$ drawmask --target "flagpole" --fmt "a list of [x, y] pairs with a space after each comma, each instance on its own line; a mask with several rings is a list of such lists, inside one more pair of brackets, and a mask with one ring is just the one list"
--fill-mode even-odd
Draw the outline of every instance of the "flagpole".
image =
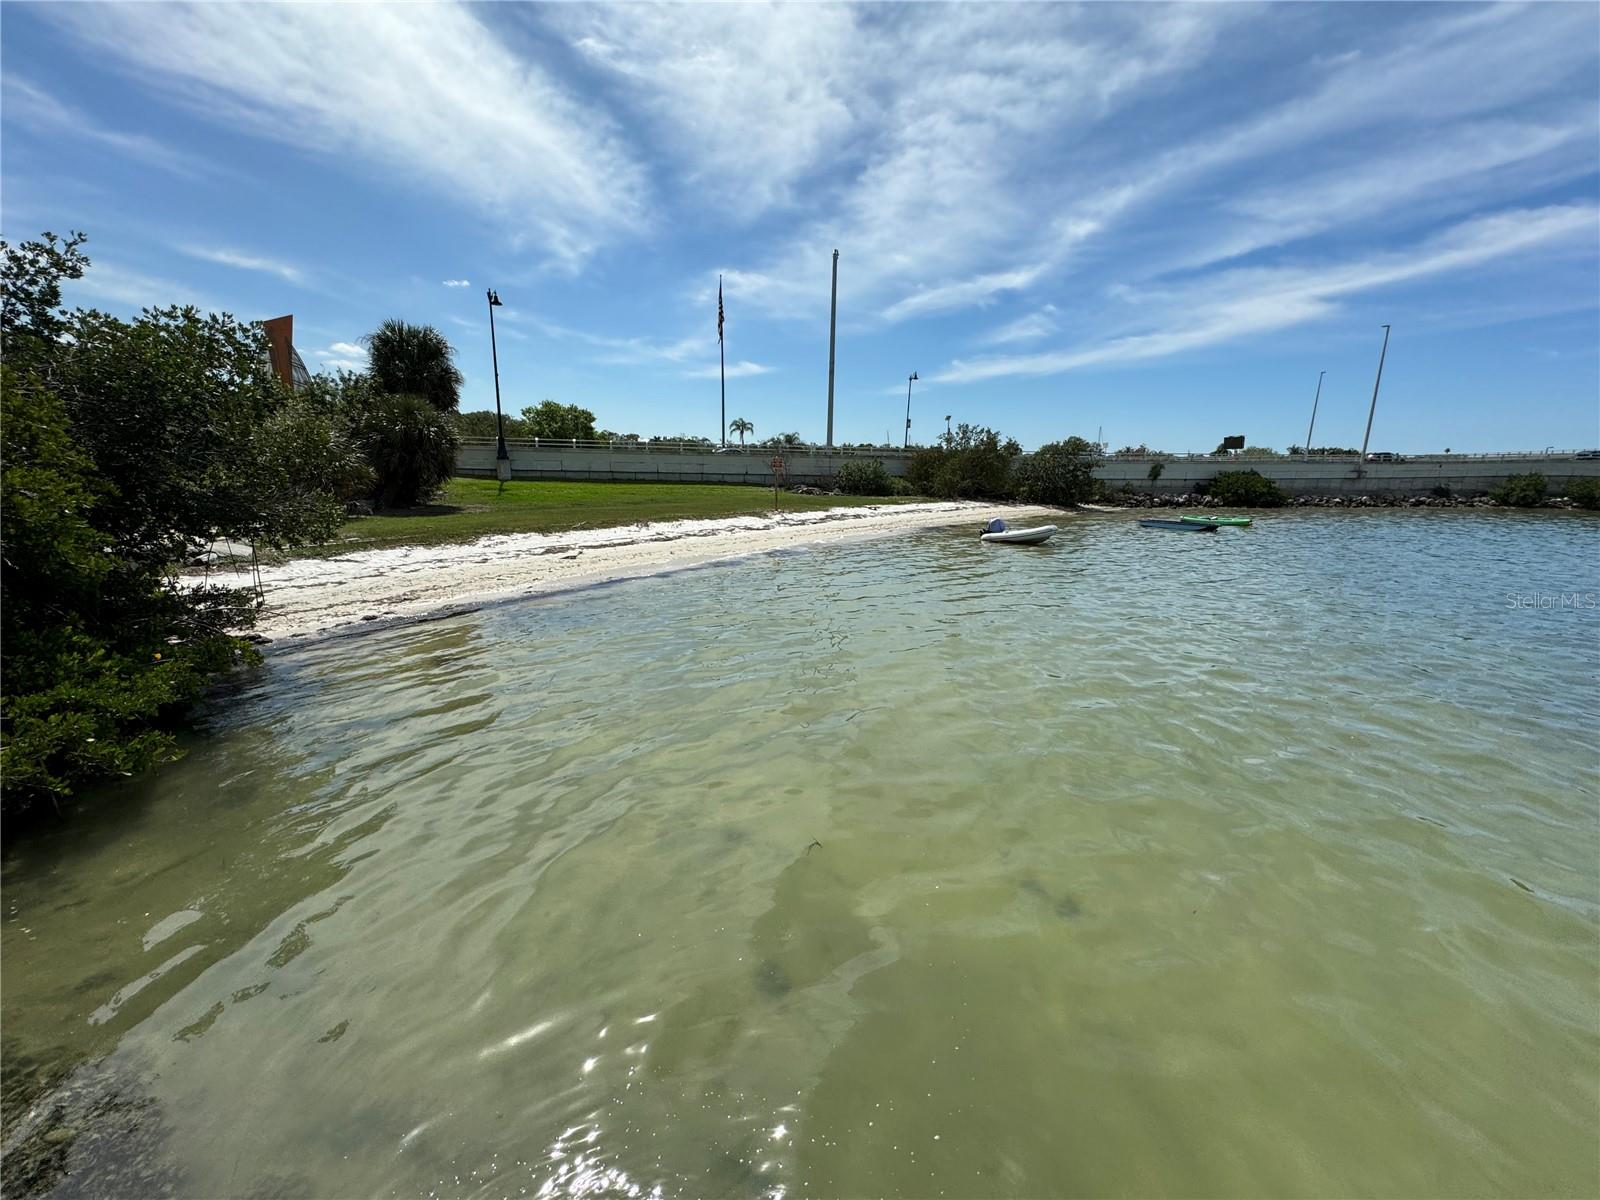
[[727, 444], [725, 365], [725, 351], [723, 331], [723, 310], [722, 277], [719, 273], [718, 316], [719, 363], [719, 372], [721, 391], [721, 404], [720, 445], [725, 448]]

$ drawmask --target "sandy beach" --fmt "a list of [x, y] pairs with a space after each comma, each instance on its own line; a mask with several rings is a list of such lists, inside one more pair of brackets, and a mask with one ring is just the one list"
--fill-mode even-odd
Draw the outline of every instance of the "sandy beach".
[[[1045, 519], [1057, 524], [1067, 515], [1055, 510], [969, 502], [854, 507], [771, 515], [654, 523], [547, 534], [528, 533], [493, 537], [463, 544], [387, 548], [334, 557], [300, 559], [261, 569], [266, 602], [255, 631], [273, 641], [355, 633], [464, 612], [489, 604], [756, 553], [954, 525], [967, 525], [976, 533], [981, 524], [998, 515], [1015, 524]], [[213, 573], [211, 581], [248, 586], [248, 574]]]

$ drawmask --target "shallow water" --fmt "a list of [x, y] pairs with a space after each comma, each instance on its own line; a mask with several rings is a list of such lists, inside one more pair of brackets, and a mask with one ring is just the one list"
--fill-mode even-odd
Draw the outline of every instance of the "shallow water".
[[1127, 514], [1073, 518], [1046, 548], [981, 547], [967, 530], [770, 556], [273, 654], [266, 669], [220, 700], [189, 758], [62, 827], [8, 847], [4, 881], [4, 1036], [11, 1097], [52, 1085], [5, 1134], [12, 1182], [62, 1195], [557, 1196], [1600, 1195], [1595, 1135], [1600, 1116], [1600, 608], [1600, 521], [1579, 514], [1289, 512], [1211, 536], [1140, 531]]

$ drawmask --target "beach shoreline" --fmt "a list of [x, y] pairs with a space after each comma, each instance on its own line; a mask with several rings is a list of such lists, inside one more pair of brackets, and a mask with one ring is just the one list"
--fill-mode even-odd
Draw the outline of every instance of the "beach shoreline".
[[[997, 516], [1013, 522], [1042, 518], [1058, 523], [1068, 512], [1036, 506], [954, 501], [933, 503], [834, 508], [816, 511], [648, 523], [546, 534], [528, 533], [493, 536], [468, 543], [394, 547], [331, 557], [298, 559], [259, 569], [266, 602], [253, 632], [259, 639], [296, 644], [464, 614], [482, 607], [766, 552], [960, 525], [979, 526]], [[249, 574], [211, 573], [211, 583], [250, 587]]]

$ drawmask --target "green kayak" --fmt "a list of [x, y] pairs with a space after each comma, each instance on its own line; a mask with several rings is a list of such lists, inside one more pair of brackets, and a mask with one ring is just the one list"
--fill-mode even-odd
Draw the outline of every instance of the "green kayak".
[[1178, 518], [1185, 523], [1248, 527], [1252, 524], [1252, 518], [1246, 517], [1212, 516], [1193, 516], [1185, 515]]

